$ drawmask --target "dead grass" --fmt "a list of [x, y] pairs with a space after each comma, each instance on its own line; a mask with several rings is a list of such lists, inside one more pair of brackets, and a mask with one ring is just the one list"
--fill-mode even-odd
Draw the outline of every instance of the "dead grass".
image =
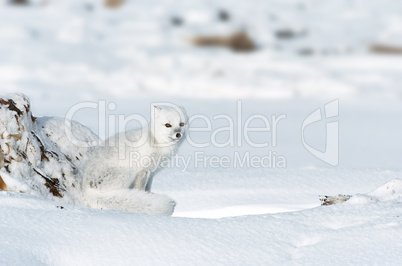
[[216, 46], [225, 47], [237, 52], [249, 52], [255, 50], [255, 45], [252, 39], [247, 33], [243, 32], [236, 32], [228, 36], [197, 36], [191, 40], [194, 45], [199, 46]]
[[319, 196], [320, 202], [321, 200], [321, 205], [331, 205], [340, 203], [344, 202], [348, 200], [353, 196], [349, 195], [346, 195], [338, 194], [340, 195], [332, 196]]
[[104, 3], [105, 6], [109, 8], [117, 8], [121, 7], [124, 3], [124, 0], [105, 0]]
[[375, 44], [371, 46], [370, 49], [373, 53], [384, 54], [402, 54], [402, 47], [395, 46], [383, 44]]

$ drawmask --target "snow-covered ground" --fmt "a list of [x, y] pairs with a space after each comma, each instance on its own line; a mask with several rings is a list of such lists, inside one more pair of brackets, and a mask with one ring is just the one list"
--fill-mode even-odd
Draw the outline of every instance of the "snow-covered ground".
[[[287, 213], [265, 214], [217, 219], [197, 219], [140, 215], [115, 211], [106, 211], [94, 210], [68, 205], [62, 209], [52, 202], [46, 202], [27, 196], [2, 192], [1, 199], [2, 224], [1, 241], [2, 255], [0, 259], [2, 264], [31, 265], [130, 265], [134, 264], [149, 265], [153, 264], [162, 265], [218, 265], [304, 264], [309, 265], [327, 264], [332, 265], [347, 264], [398, 265], [402, 246], [400, 218], [402, 210], [401, 200], [381, 201], [368, 200], [366, 195], [353, 202]], [[399, 180], [399, 193], [401, 193], [401, 180]]]
[[[12, 7], [2, 2], [0, 6], [0, 85], [1, 93], [22, 92], [31, 99], [31, 109], [34, 116], [69, 116], [90, 128], [103, 139], [120, 129], [112, 126], [120, 115], [139, 114], [149, 120], [150, 102], [170, 102], [184, 106], [193, 120], [189, 137], [183, 144], [172, 166], [155, 176], [153, 191], [168, 195], [178, 203], [173, 217], [151, 216], [112, 210], [96, 210], [32, 195], [6, 191], [0, 191], [0, 265], [138, 265], [193, 264], [200, 265], [349, 264], [398, 265], [402, 258], [402, 169], [401, 124], [402, 104], [402, 56], [371, 54], [368, 46], [377, 43], [401, 46], [402, 4], [398, 1], [233, 1], [184, 1], [180, 5], [173, 1], [129, 1], [119, 9], [109, 11], [97, 0], [51, 1], [44, 7], [39, 0], [27, 7]], [[227, 34], [240, 29], [247, 30], [259, 47], [253, 53], [234, 53], [223, 48], [206, 49], [191, 46], [187, 39], [200, 34]], [[339, 141], [332, 158], [340, 158], [335, 166], [322, 161], [307, 150], [307, 146], [324, 152], [327, 133], [332, 131], [328, 141]], [[320, 206], [319, 195], [354, 195], [348, 202], [330, 206]], [[244, 133], [247, 120], [253, 118], [248, 127], [264, 127], [262, 116], [270, 122], [270, 131]], [[322, 119], [304, 126], [304, 143], [302, 139], [303, 122], [320, 107]], [[338, 99], [339, 108], [331, 107], [335, 116], [326, 118], [325, 105]], [[285, 28], [295, 32], [295, 38], [279, 39], [276, 34]], [[228, 22], [218, 20], [218, 12], [223, 9], [231, 15]], [[177, 27], [171, 23], [172, 16], [182, 18], [183, 24]], [[207, 128], [207, 121], [211, 121], [211, 129], [203, 132], [196, 127]], [[326, 126], [339, 125], [339, 134]], [[133, 120], [126, 127], [139, 126]], [[267, 148], [255, 146], [267, 142]], [[4, 167], [0, 175], [6, 179]], [[277, 128], [272, 127], [278, 116]]]

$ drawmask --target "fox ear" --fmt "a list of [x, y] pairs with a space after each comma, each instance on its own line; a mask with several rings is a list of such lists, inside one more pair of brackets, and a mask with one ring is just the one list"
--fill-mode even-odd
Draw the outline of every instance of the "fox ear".
[[162, 108], [159, 106], [154, 105], [154, 110], [156, 111], [160, 111]]

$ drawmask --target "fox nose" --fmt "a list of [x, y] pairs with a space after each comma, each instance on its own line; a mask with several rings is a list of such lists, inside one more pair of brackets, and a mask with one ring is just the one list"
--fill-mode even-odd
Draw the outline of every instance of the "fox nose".
[[181, 134], [179, 133], [177, 133], [176, 136], [176, 138], [181, 138]]

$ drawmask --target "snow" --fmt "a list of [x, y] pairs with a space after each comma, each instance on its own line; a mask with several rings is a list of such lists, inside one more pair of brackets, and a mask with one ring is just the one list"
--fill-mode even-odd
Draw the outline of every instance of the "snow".
[[[372, 1], [345, 0], [337, 1], [257, 1], [187, 1], [180, 4], [168, 0], [130, 1], [114, 11], [104, 8], [100, 0], [51, 1], [45, 6], [40, 0], [29, 6], [10, 6], [4, 0], [0, 5], [0, 93], [22, 92], [30, 98], [30, 110], [37, 120], [32, 124], [29, 111], [22, 120], [26, 128], [34, 130], [43, 141], [44, 149], [57, 153], [61, 160], [40, 163], [39, 145], [29, 130], [17, 138], [8, 136], [22, 132], [10, 110], [0, 109], [0, 130], [5, 134], [0, 143], [3, 153], [7, 151], [7, 144], [15, 151], [25, 151], [27, 139], [31, 140], [35, 149], [20, 161], [12, 161], [14, 171], [10, 173], [1, 167], [0, 176], [11, 191], [0, 191], [0, 265], [204, 265], [351, 264], [398, 265], [402, 258], [402, 150], [400, 146], [401, 82], [402, 61], [400, 56], [373, 54], [368, 48], [373, 44], [385, 44], [401, 47], [400, 32], [402, 4], [398, 0]], [[169, 167], [156, 174], [152, 192], [167, 195], [178, 203], [172, 217], [153, 216], [113, 210], [88, 209], [80, 203], [79, 176], [70, 171], [73, 165], [79, 173], [91, 151], [86, 145], [79, 147], [66, 140], [63, 117], [73, 118], [72, 131], [82, 142], [93, 143], [126, 129], [138, 126], [138, 120], [123, 124], [120, 119], [134, 113], [150, 119], [150, 102], [169, 102], [184, 106], [189, 116], [202, 115], [209, 119], [212, 130], [201, 132], [195, 128], [207, 126], [204, 119], [193, 119], [188, 137]], [[339, 122], [339, 164], [332, 166], [316, 158], [303, 146], [301, 130], [304, 120], [318, 108], [325, 119], [326, 104], [339, 99], [339, 115], [306, 126], [304, 133], [306, 143], [320, 151], [325, 151], [326, 122]], [[251, 53], [235, 53], [225, 49], [192, 47], [188, 39], [198, 35], [229, 34], [240, 29], [246, 30], [257, 44], [258, 49]], [[32, 167], [47, 175], [59, 176], [65, 171], [64, 198], [53, 196]], [[255, 114], [263, 115], [269, 121], [270, 131], [249, 132], [249, 143], [243, 132], [247, 120]], [[347, 202], [320, 207], [319, 195], [339, 195], [353, 195]], [[235, 165], [236, 159], [248, 155], [257, 159], [265, 158], [270, 165]], [[297, 36], [288, 40], [277, 38], [276, 31], [289, 28]], [[14, 97], [17, 107], [23, 111], [26, 103], [22, 96], [5, 95], [0, 98]], [[219, 10], [226, 10], [231, 15], [228, 22], [220, 22], [216, 14]], [[231, 118], [234, 134], [213, 131], [232, 125], [226, 117]], [[250, 122], [250, 127], [264, 127], [264, 120], [256, 119]], [[184, 19], [181, 26], [173, 26], [170, 19], [175, 16]], [[277, 123], [276, 131], [272, 129], [274, 117], [286, 116]], [[268, 147], [258, 148], [252, 143], [267, 143]], [[69, 190], [68, 184], [77, 184], [76, 189]], [[218, 161], [228, 157], [228, 165]], [[81, 152], [82, 160], [75, 159]]]
[[401, 200], [347, 204], [324, 206], [297, 212], [255, 215], [216, 219], [197, 219], [140, 215], [115, 211], [92, 210], [70, 205], [60, 205], [50, 201], [45, 201], [25, 195], [1, 191], [2, 201], [0, 209], [2, 213], [2, 229], [0, 233], [2, 240], [1, 247], [4, 252], [1, 258], [1, 263], [58, 265], [111, 264], [128, 265], [133, 263], [145, 265], [154, 264], [196, 265], [215, 264], [281, 264], [285, 263], [296, 264], [348, 264], [352, 263], [397, 265], [402, 243], [400, 217], [402, 210]]

